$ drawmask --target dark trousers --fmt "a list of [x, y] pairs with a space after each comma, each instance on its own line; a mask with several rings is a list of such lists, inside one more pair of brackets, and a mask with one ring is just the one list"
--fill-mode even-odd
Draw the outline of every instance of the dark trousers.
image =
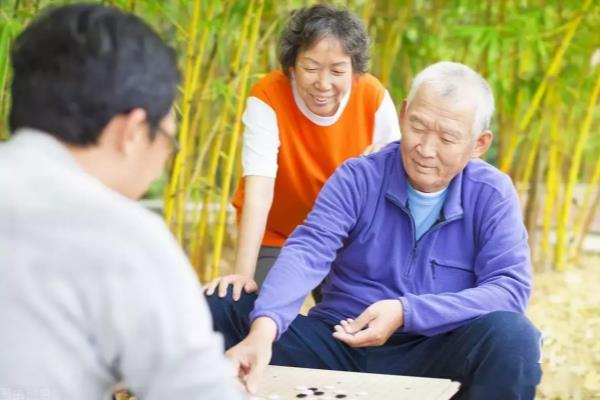
[[[332, 337], [333, 327], [339, 321], [328, 321], [318, 318], [299, 315], [273, 346], [272, 365], [426, 377], [450, 379], [461, 382], [461, 389], [455, 399], [534, 399], [535, 389], [541, 378], [540, 357], [540, 334], [525, 316], [518, 313], [497, 311], [478, 318], [453, 331], [431, 337], [409, 334], [394, 334], [383, 346], [364, 348], [352, 348]], [[238, 302], [233, 301], [230, 291], [227, 297], [221, 299], [215, 295], [207, 297], [213, 318], [215, 329], [224, 335], [226, 349], [230, 348], [245, 338], [249, 331], [249, 316], [257, 295], [244, 293]]]

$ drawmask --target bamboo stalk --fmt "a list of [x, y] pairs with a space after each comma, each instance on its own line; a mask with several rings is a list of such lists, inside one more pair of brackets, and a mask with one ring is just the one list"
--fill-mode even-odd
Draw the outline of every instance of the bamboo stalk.
[[558, 153], [559, 149], [560, 107], [555, 94], [555, 90], [553, 88], [549, 94], [550, 99], [549, 103], [553, 112], [550, 127], [550, 140], [548, 154], [548, 169], [546, 179], [546, 200], [544, 208], [543, 227], [543, 231], [541, 243], [541, 262], [544, 266], [551, 258], [550, 245], [550, 235], [556, 201], [558, 194], [558, 187], [560, 175], [558, 172]]
[[[573, 232], [575, 232], [576, 244], [572, 249], [569, 258], [576, 262], [578, 260], [582, 250], [584, 240], [587, 232], [588, 232], [598, 207], [598, 196], [600, 196], [600, 156], [596, 161], [594, 169], [580, 208], [575, 220]], [[597, 195], [593, 195], [595, 191]]]
[[[3, 117], [7, 114], [4, 109], [8, 101], [4, 100], [8, 98], [8, 88], [7, 88], [9, 72], [9, 45], [11, 38], [11, 28], [8, 22], [1, 27], [0, 34], [0, 112], [0, 116]], [[0, 129], [0, 140], [6, 139], [8, 137], [7, 133], [4, 129]]]
[[233, 170], [234, 156], [238, 143], [241, 130], [241, 117], [244, 107], [246, 98], [247, 84], [250, 67], [254, 56], [255, 46], [257, 40], [264, 3], [264, 0], [258, 0], [258, 3], [246, 58], [246, 62], [242, 70], [242, 76], [240, 84], [240, 89], [236, 111], [235, 122], [228, 151], [222, 183], [220, 207], [215, 236], [215, 241], [213, 251], [213, 258], [211, 272], [211, 278], [216, 277], [221, 256], [223, 240], [227, 221], [227, 206], [231, 182], [231, 177]]
[[[570, 44], [573, 37], [585, 13], [591, 5], [592, 0], [585, 0], [578, 15], [571, 23], [558, 49], [553, 58], [549, 67], [546, 71], [545, 75], [535, 93], [532, 101], [525, 115], [519, 123], [519, 132], [525, 132], [532, 120], [538, 108], [550, 80], [557, 76], [565, 53]], [[516, 147], [520, 141], [513, 140], [505, 158], [500, 161], [500, 169], [506, 173], [510, 168]]]
[[[180, 176], [182, 172], [183, 164], [188, 151], [187, 145], [188, 141], [189, 113], [190, 109], [191, 97], [194, 88], [191, 87], [192, 77], [191, 78], [193, 64], [196, 34], [200, 16], [200, 10], [201, 0], [194, 0], [193, 5], [192, 18], [189, 26], [184, 77], [182, 107], [182, 118], [179, 132], [180, 140], [182, 147], [175, 157], [172, 174], [165, 192], [164, 204], [165, 206], [165, 219], [167, 224], [171, 227], [172, 218], [174, 213], [184, 211], [175, 209], [178, 199], [179, 201]], [[176, 232], [178, 233], [177, 238], [181, 244], [182, 240], [179, 229], [175, 228]]]
[[566, 265], [566, 250], [567, 232], [569, 221], [571, 206], [571, 200], [580, 169], [582, 155], [593, 118], [596, 104], [600, 90], [600, 68], [598, 68], [596, 74], [596, 80], [593, 88], [591, 92], [585, 117], [582, 123], [581, 127], [573, 153], [573, 157], [565, 190], [565, 196], [559, 222], [557, 229], [557, 241], [555, 249], [555, 263], [557, 270], [561, 271], [565, 269]]
[[[177, 196], [179, 204], [179, 211], [176, 215], [175, 234], [179, 241], [183, 244], [184, 231], [187, 212], [187, 206], [190, 190], [190, 178], [193, 172], [193, 168], [186, 168], [193, 160], [195, 153], [194, 143], [199, 133], [192, 130], [190, 120], [192, 112], [192, 100], [196, 94], [199, 85], [201, 65], [204, 59], [204, 55], [209, 34], [208, 25], [213, 16], [214, 8], [214, 1], [210, 1], [206, 14], [198, 45], [195, 51], [190, 77], [188, 98], [185, 104], [188, 104], [186, 126], [187, 138], [182, 136], [181, 141], [187, 140], [186, 147], [188, 149], [188, 157], [183, 164], [184, 167], [181, 172], [180, 181], [180, 196]], [[195, 110], [198, 115], [200, 110]]]
[[[236, 81], [232, 79], [229, 83], [229, 94], [225, 97], [223, 106], [218, 121], [218, 127], [215, 144], [212, 147], [207, 176], [207, 186], [208, 190], [204, 193], [202, 200], [203, 205], [200, 218], [197, 229], [196, 241], [192, 256], [193, 262], [199, 263], [200, 257], [201, 250], [206, 244], [207, 240], [206, 231], [208, 226], [209, 212], [208, 205], [211, 199], [211, 195], [215, 189], [217, 167], [222, 153], [221, 149], [224, 138], [227, 125], [228, 116], [231, 108], [231, 97], [230, 93], [233, 93]], [[238, 43], [239, 43], [231, 65], [230, 76], [236, 76], [239, 72], [243, 51], [246, 47], [246, 40], [249, 33], [251, 19], [253, 14], [254, 4], [254, 0], [252, 0], [248, 6], [246, 14], [243, 20]], [[202, 265], [198, 264], [197, 268], [203, 281], [209, 280], [212, 273], [209, 268], [204, 269]]]
[[545, 127], [542, 121], [540, 121], [539, 125], [534, 134], [531, 145], [527, 153], [527, 156], [521, 180], [522, 182], [526, 183], [530, 181], [535, 161], [539, 151], [541, 136], [542, 131]]

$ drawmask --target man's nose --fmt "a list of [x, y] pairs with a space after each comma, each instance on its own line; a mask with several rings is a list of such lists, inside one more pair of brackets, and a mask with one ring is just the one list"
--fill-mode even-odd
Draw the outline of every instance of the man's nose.
[[419, 153], [422, 157], [427, 158], [435, 157], [436, 153], [436, 140], [434, 136], [436, 136], [429, 133], [425, 133], [421, 138], [418, 148]]

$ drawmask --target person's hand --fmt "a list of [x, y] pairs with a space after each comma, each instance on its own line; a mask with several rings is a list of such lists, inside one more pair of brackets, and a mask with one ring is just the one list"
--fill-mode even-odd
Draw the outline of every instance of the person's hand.
[[375, 143], [370, 145], [363, 151], [362, 155], [368, 155], [376, 152], [383, 148], [386, 145], [384, 144], [377, 144]]
[[246, 338], [235, 346], [229, 349], [225, 354], [233, 363], [238, 373], [238, 377], [248, 393], [254, 394], [257, 390], [259, 382], [266, 367], [270, 363], [272, 352], [272, 346], [277, 330], [276, 326], [274, 321], [267, 317], [260, 317], [253, 324], [250, 332]]
[[360, 347], [379, 346], [384, 344], [394, 332], [402, 326], [404, 313], [402, 303], [397, 299], [389, 299], [376, 302], [370, 306], [354, 320], [350, 319], [340, 321], [340, 324], [335, 326], [334, 337], [352, 347]]
[[252, 293], [257, 291], [258, 287], [254, 279], [237, 274], [233, 274], [220, 277], [218, 277], [204, 287], [205, 295], [209, 296], [213, 294], [218, 287], [218, 296], [222, 298], [226, 296], [228, 286], [232, 284], [233, 290], [233, 298], [236, 302], [241, 296], [242, 289], [247, 293]]

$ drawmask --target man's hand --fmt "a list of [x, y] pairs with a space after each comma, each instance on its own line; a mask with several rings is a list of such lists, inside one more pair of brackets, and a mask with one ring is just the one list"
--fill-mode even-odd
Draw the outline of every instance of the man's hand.
[[383, 148], [386, 145], [384, 144], [379, 144], [375, 143], [370, 145], [363, 151], [362, 155], [368, 155], [376, 152]]
[[267, 317], [260, 317], [253, 322], [250, 332], [246, 338], [235, 346], [229, 349], [225, 354], [233, 363], [238, 373], [238, 377], [248, 393], [256, 393], [258, 384], [264, 370], [271, 360], [272, 352], [272, 345], [277, 333], [277, 327], [274, 321]]
[[394, 332], [403, 325], [403, 306], [399, 299], [389, 299], [376, 302], [370, 306], [354, 320], [350, 319], [340, 321], [340, 325], [335, 325], [334, 337], [352, 347], [360, 347], [379, 346], [384, 344]]
[[242, 275], [236, 274], [232, 274], [221, 277], [217, 277], [204, 288], [205, 294], [208, 296], [212, 295], [218, 287], [218, 296], [222, 298], [226, 296], [228, 286], [232, 284], [233, 290], [233, 297], [234, 301], [240, 300], [242, 289], [247, 293], [252, 293], [257, 291], [258, 287], [256, 282], [252, 278], [248, 278]]

